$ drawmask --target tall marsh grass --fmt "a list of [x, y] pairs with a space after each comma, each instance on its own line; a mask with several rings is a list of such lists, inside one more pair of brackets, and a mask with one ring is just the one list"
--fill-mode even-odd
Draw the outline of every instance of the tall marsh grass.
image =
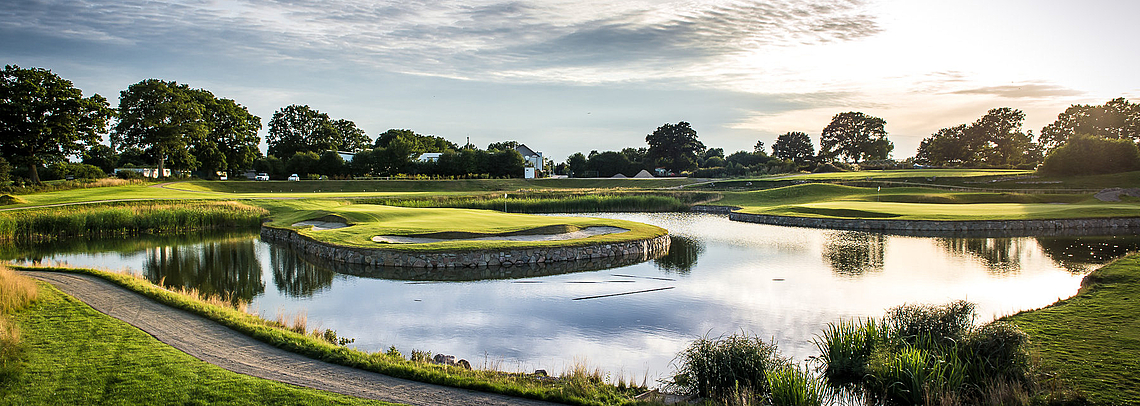
[[79, 236], [98, 236], [172, 232], [227, 228], [251, 228], [259, 226], [263, 217], [268, 214], [267, 210], [235, 202], [192, 202], [170, 203], [147, 202], [68, 206], [0, 212], [0, 240], [47, 240]]
[[998, 322], [975, 326], [974, 305], [963, 300], [941, 305], [905, 305], [890, 309], [882, 319], [852, 322], [846, 321], [830, 324], [815, 340], [822, 354], [817, 360], [829, 384], [856, 391], [869, 404], [908, 405], [985, 404], [995, 400], [1003, 404], [1027, 404], [1018, 399], [1028, 399], [1027, 390], [1033, 386], [1027, 349], [1028, 336], [1010, 324]]
[[29, 306], [38, 299], [38, 291], [35, 282], [28, 278], [18, 275], [6, 266], [0, 264], [0, 384], [19, 373], [22, 355], [24, 350], [20, 329], [10, 315]]
[[665, 212], [686, 211], [694, 204], [710, 201], [718, 198], [720, 194], [704, 192], [521, 192], [513, 193], [455, 197], [450, 196], [424, 199], [374, 199], [358, 201], [359, 203], [380, 204], [393, 206], [423, 208], [460, 208], [494, 210], [516, 213], [568, 213], [601, 212]]

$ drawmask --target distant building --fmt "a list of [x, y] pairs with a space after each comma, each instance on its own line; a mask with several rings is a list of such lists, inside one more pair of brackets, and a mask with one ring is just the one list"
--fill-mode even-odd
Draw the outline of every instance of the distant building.
[[121, 172], [136, 172], [141, 174], [145, 177], [152, 178], [167, 177], [171, 177], [171, 169], [167, 168], [163, 169], [163, 172], [161, 176], [159, 176], [158, 168], [154, 167], [136, 167], [134, 168], [117, 168], [113, 170], [116, 175]]
[[356, 154], [351, 152], [337, 151], [337, 153], [346, 163], [348, 162], [352, 162], [355, 155]]
[[526, 144], [519, 144], [519, 146], [514, 147], [514, 151], [518, 151], [522, 156], [522, 160], [527, 162], [528, 167], [533, 167], [540, 172], [544, 171], [543, 166], [543, 153], [535, 152], [534, 149], [530, 149]]
[[419, 155], [416, 159], [417, 162], [438, 162], [442, 153], [424, 153]]

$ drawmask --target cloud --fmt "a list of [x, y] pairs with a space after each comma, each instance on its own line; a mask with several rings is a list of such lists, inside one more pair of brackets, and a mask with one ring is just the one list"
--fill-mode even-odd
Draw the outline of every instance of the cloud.
[[1007, 98], [1047, 98], [1077, 96], [1084, 95], [1084, 92], [1056, 85], [1043, 83], [1022, 83], [1024, 84], [997, 86], [983, 87], [949, 92], [953, 94], [976, 95], [989, 95]]
[[373, 3], [346, 0], [318, 1], [187, 0], [173, 1], [15, 0], [0, 12], [0, 29], [8, 32], [81, 41], [105, 47], [132, 48], [139, 52], [178, 52], [209, 57], [325, 65], [347, 64], [395, 72], [479, 80], [578, 81], [578, 75], [550, 76], [550, 71], [583, 69], [596, 80], [617, 81], [690, 76], [701, 64], [714, 64], [718, 58], [758, 48], [830, 43], [872, 36], [881, 30], [861, 0], [817, 0], [769, 2], [754, 0], [716, 1], [683, 1], [649, 5], [641, 2], [521, 0], [476, 4], [454, 1], [396, 1]]

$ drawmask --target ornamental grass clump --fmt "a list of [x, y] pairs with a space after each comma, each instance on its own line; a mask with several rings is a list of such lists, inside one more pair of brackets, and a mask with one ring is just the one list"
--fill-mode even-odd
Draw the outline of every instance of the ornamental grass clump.
[[35, 282], [26, 277], [18, 275], [6, 266], [0, 265], [0, 385], [20, 373], [24, 346], [22, 340], [21, 331], [15, 321], [11, 319], [12, 314], [29, 306], [38, 299], [38, 290]]
[[1011, 324], [998, 322], [975, 326], [975, 305], [964, 301], [957, 301], [942, 305], [905, 305], [890, 309], [881, 320], [831, 323], [815, 341], [822, 354], [817, 360], [829, 384], [856, 394], [868, 404], [899, 405], [987, 404], [1025, 404], [1020, 399], [1028, 399], [1027, 391], [1033, 387], [1028, 352], [1028, 336]]
[[789, 366], [789, 361], [779, 356], [776, 345], [758, 338], [742, 333], [714, 339], [704, 337], [695, 341], [674, 360], [677, 370], [669, 385], [680, 392], [708, 399], [728, 399], [743, 389], [747, 392], [765, 398], [769, 389], [767, 374]]

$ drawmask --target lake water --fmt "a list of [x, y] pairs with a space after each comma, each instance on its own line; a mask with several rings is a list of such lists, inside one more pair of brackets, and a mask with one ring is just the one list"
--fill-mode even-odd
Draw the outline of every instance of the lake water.
[[777, 340], [782, 353], [800, 361], [817, 353], [812, 339], [827, 323], [846, 318], [881, 316], [886, 309], [905, 303], [941, 303], [962, 298], [977, 303], [981, 320], [1043, 306], [1076, 293], [1082, 276], [1101, 264], [1140, 247], [1140, 237], [1133, 235], [1068, 237], [972, 238], [908, 237], [859, 232], [773, 226], [733, 222], [723, 215], [687, 213], [608, 213], [589, 216], [626, 219], [667, 227], [674, 239], [667, 257], [636, 264], [597, 261], [525, 268], [467, 270], [442, 276], [403, 269], [374, 269], [309, 262], [287, 247], [262, 242], [253, 232], [198, 236], [76, 241], [37, 246], [0, 248], [0, 257], [25, 261], [49, 261], [112, 269], [126, 269], [157, 282], [227, 293], [252, 301], [252, 308], [266, 318], [306, 312], [310, 327], [334, 328], [340, 336], [355, 338], [354, 346], [371, 352], [395, 346], [407, 355], [414, 348], [468, 359], [474, 366], [523, 371], [542, 369], [558, 374], [579, 362], [650, 384], [672, 372], [671, 359], [695, 338], [743, 332]]

